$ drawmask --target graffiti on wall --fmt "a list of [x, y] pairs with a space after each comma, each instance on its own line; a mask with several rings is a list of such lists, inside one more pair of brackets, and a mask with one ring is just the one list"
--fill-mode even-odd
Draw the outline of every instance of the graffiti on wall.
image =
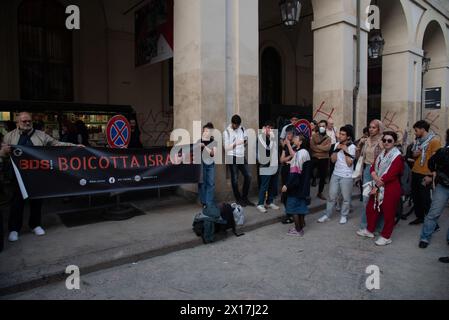
[[384, 125], [385, 131], [391, 131], [395, 132], [398, 136], [398, 141], [402, 142], [403, 138], [407, 137], [409, 135], [405, 134], [405, 130], [400, 127], [398, 120], [398, 116], [397, 112], [395, 112], [387, 111], [385, 115], [382, 120], [382, 121]]
[[429, 111], [426, 115], [424, 119], [426, 121], [430, 124], [430, 126], [431, 130], [440, 138], [441, 141], [440, 128], [438, 124], [437, 126], [440, 116], [439, 111]]
[[143, 112], [137, 114], [137, 117], [141, 134], [141, 140], [144, 146], [165, 146], [170, 138], [171, 131], [173, 130], [173, 114], [160, 111], [159, 112], [151, 109], [149, 111]]
[[313, 119], [317, 119], [317, 117], [319, 114], [322, 118], [323, 116], [325, 120], [333, 119], [333, 117], [332, 117], [335, 111], [335, 108], [331, 107], [330, 109], [324, 109], [325, 101], [322, 101], [322, 102], [319, 107], [316, 111], [313, 117]]

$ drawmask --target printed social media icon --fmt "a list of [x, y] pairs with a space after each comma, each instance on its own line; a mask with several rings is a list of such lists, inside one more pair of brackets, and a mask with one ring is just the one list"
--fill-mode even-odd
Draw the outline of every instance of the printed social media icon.
[[13, 151], [13, 152], [16, 157], [20, 157], [23, 153], [23, 150], [19, 148], [18, 148]]
[[87, 184], [87, 180], [86, 179], [82, 179], [81, 178], [80, 183], [81, 186], [85, 186]]
[[109, 182], [110, 184], [114, 184], [116, 181], [114, 177], [110, 177], [112, 178], [109, 178]]
[[135, 177], [135, 181], [138, 182], [139, 182], [143, 179], [142, 178], [140, 175], [136, 175]]

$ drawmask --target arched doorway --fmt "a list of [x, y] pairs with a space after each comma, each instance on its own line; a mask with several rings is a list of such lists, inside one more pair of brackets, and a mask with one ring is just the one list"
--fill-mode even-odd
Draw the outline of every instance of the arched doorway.
[[282, 23], [279, 2], [270, 0], [259, 0], [259, 23], [260, 65], [259, 70], [260, 80], [260, 95], [259, 122], [261, 123], [268, 119], [274, 121], [280, 128], [294, 114], [312, 121], [313, 113], [313, 84], [314, 80], [313, 69], [313, 62], [314, 44], [312, 28], [313, 14], [313, 8], [310, 0], [301, 1], [302, 6], [298, 23], [292, 27], [287, 27]]
[[18, 33], [20, 76], [20, 98], [26, 100], [72, 101], [73, 97], [72, 43], [71, 33], [65, 26], [65, 8], [56, 0], [23, 0], [18, 9]]
[[432, 20], [426, 26], [422, 42], [422, 48], [424, 52], [422, 79], [422, 101], [420, 111], [420, 118], [424, 119], [431, 125], [431, 129], [444, 140], [444, 130], [448, 127], [447, 110], [447, 104], [445, 98], [447, 87], [447, 55], [446, 42], [442, 28], [438, 21]]
[[370, 41], [376, 36], [381, 36], [384, 41], [383, 54], [376, 58], [368, 58], [368, 85], [367, 124], [372, 120], [377, 118], [383, 121], [386, 129], [396, 132], [401, 142], [405, 136], [407, 138], [410, 125], [414, 120], [413, 110], [414, 102], [410, 97], [416, 96], [419, 90], [409, 83], [414, 77], [411, 73], [415, 72], [411, 67], [416, 68], [416, 60], [420, 59], [419, 52], [401, 49], [409, 47], [408, 17], [404, 8], [403, 1], [374, 0], [370, 3], [379, 7], [380, 11], [380, 29], [372, 29], [367, 37]]

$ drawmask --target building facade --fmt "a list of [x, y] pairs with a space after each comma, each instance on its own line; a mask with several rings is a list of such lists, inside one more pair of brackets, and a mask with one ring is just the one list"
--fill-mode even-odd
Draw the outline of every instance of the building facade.
[[[192, 132], [192, 121], [213, 122], [218, 129], [223, 130], [234, 113], [241, 114], [246, 127], [258, 129], [260, 119], [285, 117], [290, 113], [303, 112], [316, 120], [333, 118], [336, 127], [353, 122], [359, 134], [370, 119], [380, 118], [388, 129], [396, 131], [405, 142], [412, 140], [412, 124], [422, 118], [430, 122], [433, 130], [442, 138], [449, 122], [449, 2], [445, 0], [359, 0], [361, 32], [357, 37], [357, 0], [303, 0], [300, 20], [297, 26], [287, 30], [280, 22], [278, 0], [174, 0], [174, 59], [139, 67], [135, 67], [135, 10], [146, 2], [127, 0], [32, 0], [34, 7], [28, 8], [30, 0], [7, 0], [0, 5], [0, 100], [20, 100], [32, 95], [33, 83], [25, 83], [28, 75], [23, 70], [24, 64], [33, 72], [34, 56], [44, 61], [47, 77], [54, 76], [61, 81], [40, 98], [87, 103], [132, 105], [136, 111], [144, 145], [165, 145], [173, 128], [184, 128]], [[65, 52], [55, 64], [51, 58], [27, 53], [34, 47], [29, 39], [37, 38], [25, 26], [42, 23], [33, 18], [40, 8], [74, 5], [80, 7], [81, 29], [53, 31], [61, 49]], [[382, 57], [371, 60], [368, 55], [368, 41], [379, 32], [385, 41]], [[369, 30], [365, 24], [368, 15], [366, 10], [371, 4], [379, 7], [379, 30]], [[441, 96], [440, 107], [425, 108], [423, 91], [431, 88]], [[360, 44], [360, 65], [358, 94], [354, 104], [353, 95], [357, 82], [357, 40]], [[430, 59], [429, 67], [423, 73], [423, 58]]]

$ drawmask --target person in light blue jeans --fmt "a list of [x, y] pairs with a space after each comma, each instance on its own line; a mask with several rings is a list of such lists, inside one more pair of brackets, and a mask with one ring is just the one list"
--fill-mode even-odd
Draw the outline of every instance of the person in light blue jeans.
[[[383, 146], [381, 141], [384, 128], [383, 124], [379, 119], [375, 119], [370, 122], [368, 129], [368, 135], [361, 138], [358, 143], [357, 150], [363, 158], [364, 164], [364, 169], [362, 179], [362, 185], [373, 180], [371, 174], [370, 170], [372, 165], [375, 161], [377, 157], [381, 152], [383, 150]], [[367, 227], [366, 206], [370, 197], [363, 197], [363, 207], [361, 210], [361, 217], [360, 230], [365, 230]], [[383, 230], [383, 216], [381, 216], [378, 222], [377, 230]], [[359, 157], [359, 162], [361, 159]]]
[[327, 203], [326, 210], [326, 215], [329, 219], [332, 215], [335, 207], [340, 194], [342, 195], [343, 199], [341, 207], [341, 213], [342, 217], [347, 217], [350, 211], [350, 207], [353, 188], [353, 181], [352, 177], [350, 178], [346, 178], [336, 175], [332, 175], [330, 182], [329, 191], [329, 199]]
[[[431, 208], [425, 219], [421, 234], [421, 242], [430, 243], [432, 235], [435, 231], [439, 217], [440, 217], [448, 203], [449, 199], [449, 188], [441, 185], [437, 185], [433, 193], [432, 203]], [[449, 244], [449, 231], [448, 229], [447, 238]]]
[[329, 185], [329, 196], [325, 213], [317, 222], [322, 223], [329, 221], [332, 214], [336, 206], [337, 201], [340, 194], [343, 198], [343, 202], [341, 208], [341, 213], [340, 224], [346, 224], [350, 210], [353, 186], [353, 163], [356, 153], [356, 148], [352, 141], [351, 136], [352, 132], [350, 128], [345, 126], [340, 128], [339, 137], [339, 142], [335, 145], [331, 160], [335, 165]]
[[[428, 166], [436, 179], [437, 184], [433, 193], [431, 207], [425, 219], [421, 234], [421, 239], [419, 245], [420, 248], [426, 248], [430, 242], [432, 234], [438, 229], [438, 219], [443, 212], [449, 200], [449, 128], [446, 133], [446, 146], [438, 150], [435, 155], [430, 158], [428, 162]], [[449, 245], [449, 229], [448, 231], [446, 239]], [[427, 183], [431, 183], [432, 178], [428, 178]]]
[[201, 203], [203, 206], [207, 206], [214, 202], [215, 184], [215, 163], [213, 158], [216, 152], [216, 143], [213, 136], [211, 136], [211, 132], [214, 128], [213, 123], [208, 123], [203, 127], [203, 131], [202, 138], [199, 142], [201, 144], [202, 156], [202, 182], [198, 184], [198, 189]]

